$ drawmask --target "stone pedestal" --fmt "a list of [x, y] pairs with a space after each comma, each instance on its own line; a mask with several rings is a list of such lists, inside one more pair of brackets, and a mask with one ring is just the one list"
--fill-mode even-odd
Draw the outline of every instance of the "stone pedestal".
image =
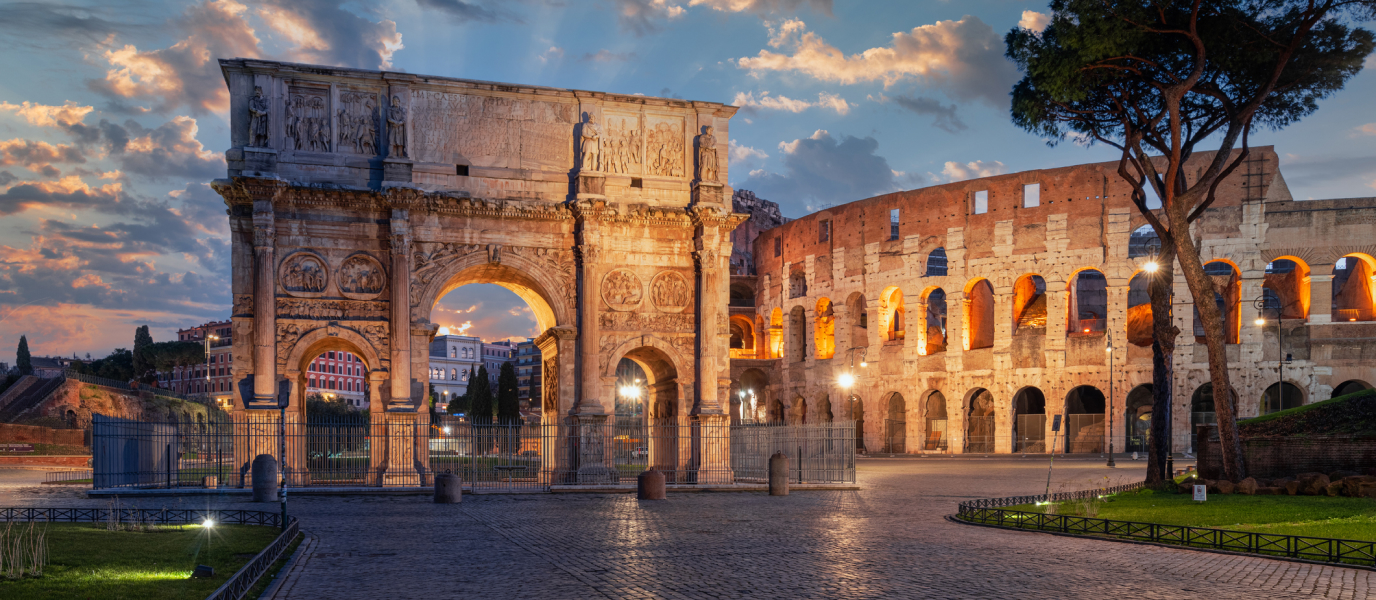
[[691, 446], [693, 464], [696, 471], [695, 481], [699, 484], [714, 484], [725, 485], [734, 483], [734, 473], [731, 466], [730, 450], [729, 416], [725, 414], [701, 414], [693, 417], [691, 432], [693, 438]]
[[260, 174], [268, 174], [276, 172], [277, 168], [278, 155], [276, 150], [269, 148], [250, 147], [234, 148], [226, 151], [226, 159], [230, 176], [252, 176]]
[[723, 184], [715, 182], [706, 182], [700, 181], [692, 183], [692, 201], [693, 205], [722, 205], [724, 201], [723, 194]]
[[409, 183], [413, 182], [413, 161], [408, 159], [387, 157], [383, 161], [383, 182], [394, 182]]
[[574, 419], [577, 439], [573, 441], [577, 447], [576, 457], [578, 461], [577, 483], [582, 485], [611, 484], [618, 483], [619, 477], [612, 452], [610, 429], [606, 415], [580, 415]]
[[428, 413], [422, 411], [409, 413], [387, 412], [373, 412], [370, 427], [370, 469], [367, 483], [371, 486], [387, 487], [408, 486], [431, 486], [432, 474], [429, 469], [428, 426]]
[[605, 199], [605, 189], [606, 181], [605, 174], [600, 172], [581, 172], [576, 175], [575, 184], [575, 190], [576, 198], [580, 200], [589, 199]]

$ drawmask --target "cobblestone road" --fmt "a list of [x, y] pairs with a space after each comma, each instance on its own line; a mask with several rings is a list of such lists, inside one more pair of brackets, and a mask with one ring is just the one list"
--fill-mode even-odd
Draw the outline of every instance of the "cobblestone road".
[[[433, 505], [424, 497], [294, 497], [291, 508], [318, 541], [279, 591], [278, 598], [909, 598], [1238, 598], [1368, 598], [1376, 572], [977, 527], [946, 522], [959, 500], [1039, 492], [1045, 487], [1046, 462], [1011, 459], [862, 460], [859, 492], [797, 492], [781, 499], [757, 493], [678, 493], [665, 502], [638, 503], [632, 495], [467, 495], [460, 505]], [[1112, 471], [1092, 462], [1058, 462], [1054, 488], [1083, 489], [1105, 476], [1126, 482], [1141, 474], [1141, 462]], [[72, 496], [56, 491], [41, 497], [31, 492], [23, 500], [48, 503]]]

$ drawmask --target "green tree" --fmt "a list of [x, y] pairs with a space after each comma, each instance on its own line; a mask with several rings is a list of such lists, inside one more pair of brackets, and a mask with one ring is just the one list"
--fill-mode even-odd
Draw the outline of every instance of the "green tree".
[[520, 421], [519, 406], [519, 394], [518, 381], [515, 369], [511, 362], [504, 362], [500, 368], [498, 377], [496, 398], [497, 402], [497, 414], [498, 422], [506, 425], [515, 424]]
[[[451, 414], [464, 414], [468, 412], [471, 407], [472, 389], [471, 383], [465, 389], [463, 394], [454, 396], [447, 406], [445, 411]], [[470, 381], [474, 378], [471, 371], [464, 374], [465, 381]]]
[[468, 395], [471, 409], [470, 414], [470, 422], [479, 425], [491, 424], [494, 413], [493, 396], [486, 366], [480, 366], [477, 372], [470, 379], [466, 395]]
[[[1376, 16], [1376, 0], [1053, 0], [1050, 24], [1040, 33], [1017, 27], [1006, 36], [1007, 54], [1025, 75], [1012, 90], [1012, 120], [1019, 126], [1056, 143], [1073, 134], [1080, 140], [1108, 145], [1120, 151], [1118, 174], [1132, 187], [1132, 201], [1176, 259], [1203, 323], [1213, 390], [1230, 390], [1223, 314], [1214, 300], [1217, 293], [1188, 229], [1214, 203], [1220, 183], [1249, 157], [1248, 138], [1254, 128], [1282, 129], [1317, 110], [1317, 101], [1343, 88], [1375, 46], [1372, 33], [1351, 24]], [[1218, 392], [1216, 404], [1225, 477], [1235, 481], [1245, 476], [1232, 393]], [[1172, 349], [1175, 332], [1163, 319], [1170, 312], [1158, 310], [1166, 288], [1153, 284], [1154, 329], [1163, 353]], [[1159, 210], [1148, 206], [1148, 187], [1162, 203]], [[1198, 150], [1202, 169], [1185, 169]], [[1168, 406], [1154, 406], [1153, 417], [1169, 415]], [[1159, 462], [1151, 477], [1161, 477]]]
[[133, 371], [136, 377], [150, 383], [156, 376], [154, 372], [155, 365], [151, 352], [151, 348], [154, 343], [147, 325], [136, 327], [132, 357], [133, 361]]
[[25, 335], [21, 335], [18, 345], [16, 356], [16, 367], [20, 375], [29, 375], [33, 373], [32, 362], [27, 340]]

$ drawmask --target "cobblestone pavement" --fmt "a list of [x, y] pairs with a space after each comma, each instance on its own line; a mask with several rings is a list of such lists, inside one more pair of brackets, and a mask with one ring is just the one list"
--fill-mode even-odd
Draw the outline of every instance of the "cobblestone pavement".
[[[279, 591], [277, 598], [907, 598], [1249, 598], [1368, 598], [1376, 572], [962, 525], [944, 520], [963, 499], [1042, 492], [1046, 484], [1046, 462], [1011, 459], [897, 459], [860, 461], [860, 492], [797, 492], [785, 498], [756, 493], [671, 493], [669, 501], [640, 503], [631, 495], [467, 495], [460, 505], [434, 505], [425, 497], [292, 497], [291, 509], [318, 541]], [[1115, 471], [1089, 461], [1057, 462], [1053, 488], [1082, 489], [1107, 476], [1111, 484], [1139, 478], [1143, 463], [1126, 463]], [[26, 493], [22, 498], [32, 503], [81, 502], [70, 492]], [[182, 499], [179, 504], [203, 503], [207, 500]]]

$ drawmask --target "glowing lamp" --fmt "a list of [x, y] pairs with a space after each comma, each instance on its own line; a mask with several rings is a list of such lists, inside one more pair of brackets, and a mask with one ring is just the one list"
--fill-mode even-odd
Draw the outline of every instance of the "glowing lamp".
[[848, 373], [844, 373], [839, 376], [838, 380], [838, 384], [843, 388], [850, 388], [854, 383], [854, 376]]
[[1155, 261], [1148, 261], [1144, 266], [1145, 271], [1149, 273], [1154, 273], [1158, 270], [1159, 266]]
[[214, 521], [211, 519], [207, 518], [203, 523], [203, 527], [208, 528], [212, 528], [214, 525]]
[[1264, 318], [1257, 318], [1254, 323], [1258, 326], [1263, 326], [1267, 323], [1266, 322]]

